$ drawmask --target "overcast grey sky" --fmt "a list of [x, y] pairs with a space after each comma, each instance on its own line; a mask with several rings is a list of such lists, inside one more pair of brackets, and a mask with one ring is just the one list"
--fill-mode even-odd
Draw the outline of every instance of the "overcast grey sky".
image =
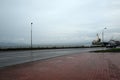
[[107, 30], [105, 30], [105, 39], [107, 40], [111, 39], [111, 38], [120, 40], [120, 0], [0, 0], [0, 42], [5, 42], [24, 43], [30, 43], [30, 23], [33, 22], [33, 43], [36, 44], [44, 44], [55, 43], [53, 44], [60, 43], [77, 43], [90, 42], [94, 39], [96, 38], [96, 34], [99, 33], [100, 35], [104, 28], [105, 27], [107, 27]]

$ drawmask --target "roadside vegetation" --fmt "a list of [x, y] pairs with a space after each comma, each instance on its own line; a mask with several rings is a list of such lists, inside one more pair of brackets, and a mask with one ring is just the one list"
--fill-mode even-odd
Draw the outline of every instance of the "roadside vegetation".
[[30, 48], [32, 47], [28, 47], [24, 48], [26, 47], [18, 48], [0, 48], [0, 51], [11, 51], [24, 50], [39, 50], [52, 49], [63, 49], [76, 48], [91, 48], [88, 46], [76, 46], [72, 47], [74, 46], [68, 47], [63, 47], [65, 46], [61, 47], [53, 46], [55, 47], [36, 47]]
[[92, 51], [95, 52], [120, 52], [120, 48], [111, 48], [106, 50], [102, 50]]

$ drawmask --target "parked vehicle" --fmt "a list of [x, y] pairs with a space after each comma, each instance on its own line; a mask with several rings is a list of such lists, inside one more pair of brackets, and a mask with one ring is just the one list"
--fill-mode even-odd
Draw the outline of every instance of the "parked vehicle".
[[106, 46], [108, 48], [117, 48], [115, 47], [120, 46], [120, 41], [112, 40], [110, 40]]

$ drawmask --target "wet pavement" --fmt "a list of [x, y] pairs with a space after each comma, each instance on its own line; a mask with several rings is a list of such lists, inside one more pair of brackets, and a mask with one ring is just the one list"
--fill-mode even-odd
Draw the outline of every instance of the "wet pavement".
[[4, 52], [0, 51], [0, 67], [8, 66], [12, 65], [19, 64], [23, 63], [28, 62], [39, 60], [51, 58], [58, 56], [67, 55], [77, 53], [88, 52], [86, 51], [101, 50], [105, 48], [76, 48], [78, 49], [74, 48], [72, 49], [54, 49], [48, 50], [50, 49], [46, 50], [48, 49], [44, 50], [34, 50], [30, 51], [32, 50], [24, 51], [2, 51]]
[[72, 54], [64, 56], [52, 58], [50, 59], [43, 60], [31, 62], [21, 64], [7, 67], [0, 68], [0, 80], [120, 80], [120, 53], [96, 53], [82, 52], [84, 53], [76, 54]]

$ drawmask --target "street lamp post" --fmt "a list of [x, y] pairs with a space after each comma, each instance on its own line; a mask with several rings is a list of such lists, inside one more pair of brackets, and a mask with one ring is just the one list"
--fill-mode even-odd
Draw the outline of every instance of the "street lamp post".
[[102, 32], [102, 42], [104, 42], [104, 30], [108, 28], [105, 27]]
[[31, 22], [31, 50], [32, 48], [32, 28], [33, 22]]

